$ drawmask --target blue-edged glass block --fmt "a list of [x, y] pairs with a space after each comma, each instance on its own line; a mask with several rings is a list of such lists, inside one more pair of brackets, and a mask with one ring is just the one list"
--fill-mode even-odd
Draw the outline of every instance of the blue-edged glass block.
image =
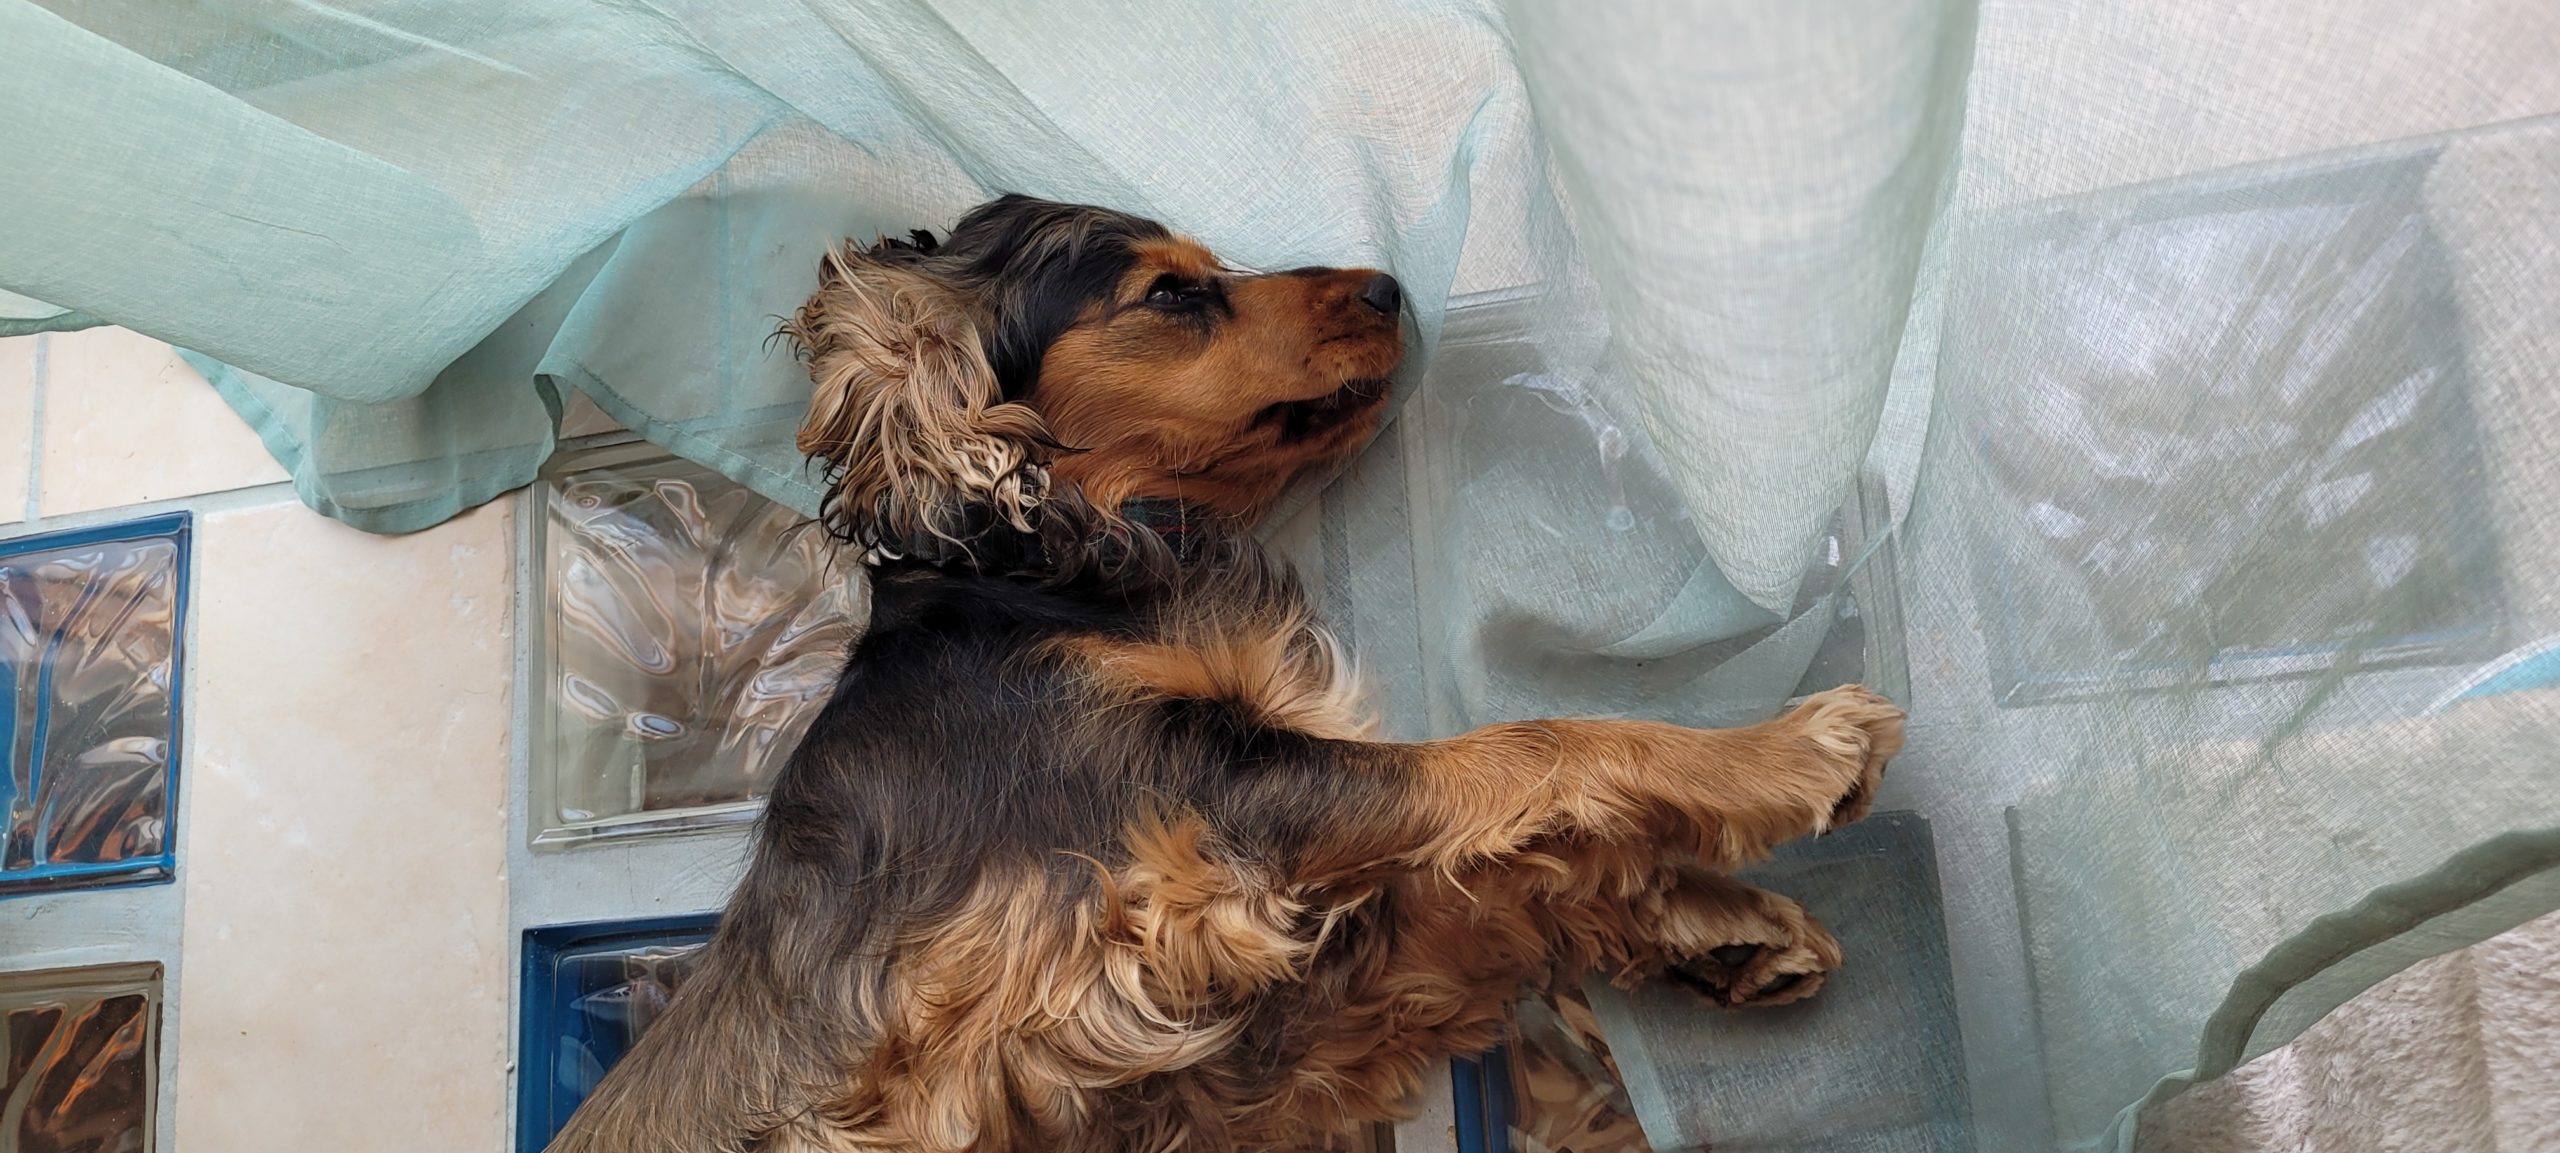
[[[613, 1065], [624, 1056], [663, 1011], [692, 968], [717, 919], [709, 914], [654, 919], [555, 926], [528, 930], [523, 957], [517, 1139], [518, 1153], [540, 1153]], [[1382, 1124], [1348, 1137], [1317, 1136], [1304, 1146], [1304, 1153], [1393, 1153], [1392, 1130]]]
[[0, 1149], [18, 1153], [146, 1153], [154, 1145], [161, 968], [155, 963], [0, 974]]
[[1515, 1007], [1513, 1037], [1503, 1049], [1500, 1064], [1510, 1071], [1510, 1089], [1504, 1121], [1513, 1153], [1550, 1153], [1567, 1148], [1577, 1153], [1654, 1153], [1590, 1002], [1576, 989], [1525, 1001]]
[[179, 690], [191, 520], [183, 513], [111, 525], [22, 537], [0, 543], [0, 688], [9, 702], [0, 724], [9, 755], [0, 785], [0, 897], [52, 889], [166, 881], [174, 873], [176, 773], [181, 711]]
[[1459, 1058], [1452, 1061], [1452, 1085], [1455, 1101], [1453, 1132], [1457, 1153], [1511, 1153], [1511, 1124], [1515, 1119], [1512, 1097], [1508, 1092], [1507, 1053], [1498, 1047], [1476, 1059]]
[[1556, 997], [1527, 999], [1516, 1006], [1511, 1041], [1476, 1058], [1452, 1061], [1452, 1084], [1455, 1100], [1453, 1136], [1457, 1153], [1653, 1153], [1587, 1002], [1578, 993], [1568, 992]]
[[716, 921], [711, 914], [680, 917], [545, 927], [527, 931], [523, 959], [522, 1020], [518, 1082], [518, 1148], [524, 1153], [540, 1153], [606, 1073], [633, 1045], [664, 1008], [689, 972]]

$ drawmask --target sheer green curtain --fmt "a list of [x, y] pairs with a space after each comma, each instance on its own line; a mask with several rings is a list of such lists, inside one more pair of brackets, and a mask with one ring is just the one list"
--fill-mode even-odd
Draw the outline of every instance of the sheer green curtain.
[[[833, 237], [940, 225], [999, 189], [1106, 203], [1165, 219], [1246, 265], [1378, 262], [1408, 283], [1424, 337], [1388, 434], [1275, 527], [1372, 669], [1405, 736], [1517, 715], [1597, 711], [1729, 722], [1843, 676], [1907, 688], [1916, 737], [1883, 802], [1927, 818], [1895, 835], [1936, 875], [1935, 967], [1872, 959], [1868, 971], [1936, 981], [1951, 1016], [1928, 1095], [1858, 1106], [1902, 1052], [1809, 1017], [1748, 1025], [1786, 1077], [1753, 1098], [1705, 1055], [1727, 1022], [1682, 1012], [1616, 1014], [1647, 1125], [1662, 1148], [2108, 1149], [2127, 1139], [2141, 1104], [2275, 1046], [2381, 975], [2560, 905], [2560, 707], [2543, 640], [2560, 632], [2560, 472], [2560, 11], [2542, 0], [1739, 4], [1370, 2], [1298, 7], [878, 2], [155, 3], [0, 0], [0, 332], [120, 323], [186, 348], [323, 512], [376, 532], [421, 529], [533, 478], [572, 388], [650, 439], [806, 511], [815, 495], [789, 444], [807, 385], [766, 338]], [[1905, 918], [1840, 885], [1822, 910], [1850, 937]]]

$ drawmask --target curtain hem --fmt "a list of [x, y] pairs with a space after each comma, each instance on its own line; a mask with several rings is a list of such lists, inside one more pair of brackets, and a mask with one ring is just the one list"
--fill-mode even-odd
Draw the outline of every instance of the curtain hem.
[[37, 335], [46, 333], [73, 332], [106, 325], [106, 321], [86, 313], [73, 310], [66, 310], [49, 316], [33, 318], [0, 318], [0, 339]]
[[430, 529], [532, 483], [557, 446], [560, 403], [548, 396], [544, 398], [550, 411], [551, 430], [529, 461], [497, 467], [481, 478], [459, 480], [438, 496], [374, 506], [349, 506], [322, 494], [303, 467], [309, 446], [291, 434], [285, 421], [239, 380], [239, 370], [203, 354], [180, 348], [176, 353], [205, 377], [227, 404], [256, 432], [264, 448], [292, 477], [292, 487], [303, 504], [319, 514], [364, 532], [380, 535], [401, 535]]
[[[2195, 1067], [2161, 1078], [2149, 1092], [2117, 1113], [2112, 1153], [2134, 1153], [2141, 1113], [2197, 1085], [2219, 1078], [2245, 1062], [2262, 1021], [2280, 999], [2361, 953], [2386, 947], [2439, 918], [2484, 905], [2509, 890], [2540, 880], [2560, 881], [2560, 827], [2511, 831], [2464, 849], [2426, 873], [2373, 890], [2351, 907], [2322, 916], [2269, 951], [2261, 960], [2236, 976], [2222, 1003], [2206, 1021]], [[2341, 987], [2332, 1001], [2300, 1020], [2304, 1026], [2411, 963], [2478, 942], [2560, 908], [2560, 885], [2523, 913], [2465, 927], [2458, 938], [2430, 937], [2426, 951], [2416, 952], [2356, 988]], [[2265, 1047], [2269, 1051], [2291, 1041], [2289, 1036]]]

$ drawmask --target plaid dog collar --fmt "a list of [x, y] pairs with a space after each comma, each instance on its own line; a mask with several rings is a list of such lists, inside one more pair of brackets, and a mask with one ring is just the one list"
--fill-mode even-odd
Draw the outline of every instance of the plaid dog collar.
[[1134, 498], [1120, 505], [1120, 517], [1132, 527], [1146, 529], [1155, 533], [1180, 557], [1190, 558], [1189, 546], [1197, 539], [1192, 534], [1205, 524], [1205, 519], [1196, 515], [1187, 504], [1172, 498]]

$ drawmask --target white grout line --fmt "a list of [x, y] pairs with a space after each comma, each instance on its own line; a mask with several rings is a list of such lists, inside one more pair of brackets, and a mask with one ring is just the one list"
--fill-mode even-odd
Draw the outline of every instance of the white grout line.
[[123, 522], [171, 512], [192, 511], [201, 519], [204, 515], [287, 502], [300, 502], [291, 481], [280, 481], [254, 486], [52, 515], [48, 517], [35, 516], [32, 507], [27, 522], [0, 527], [0, 539], [10, 539], [33, 534]]
[[200, 847], [192, 801], [203, 763], [198, 743], [199, 723], [203, 715], [194, 668], [202, 662], [199, 621], [203, 614], [208, 536], [200, 514], [189, 534], [186, 558], [189, 595], [178, 622], [181, 659], [173, 674], [181, 710], [174, 771], [176, 795], [170, 798], [171, 821], [176, 833], [171, 923], [166, 929], [170, 958], [163, 971], [157, 1091], [155, 1150], [176, 1149], [176, 1123], [181, 1106], [177, 1096], [178, 1074], [184, 1040], [180, 1030], [186, 950], [184, 929], [189, 860], [195, 858]]
[[49, 363], [49, 334], [38, 333], [34, 338], [31, 396], [30, 428], [23, 520], [30, 523], [39, 520], [41, 469], [44, 435], [45, 395]]
[[504, 806], [503, 903], [506, 915], [505, 935], [499, 946], [506, 957], [505, 1003], [508, 1041], [502, 1066], [504, 1149], [514, 1150], [520, 1145], [521, 1095], [527, 1070], [520, 1066], [520, 1035], [525, 1007], [522, 1001], [523, 927], [520, 922], [524, 886], [533, 879], [529, 848], [533, 743], [531, 720], [534, 698], [532, 647], [542, 642], [532, 609], [539, 559], [536, 550], [540, 535], [533, 519], [546, 513], [538, 479], [533, 486], [497, 498], [510, 504], [511, 555], [508, 575], [511, 651], [507, 783]]
[[[300, 503], [300, 498], [291, 479], [249, 486], [45, 516], [37, 516], [39, 497], [31, 491], [24, 522], [0, 526], [0, 541], [38, 533], [124, 522], [170, 512], [191, 511], [201, 516], [288, 502]], [[637, 435], [616, 431], [562, 442], [556, 452], [561, 453], [638, 441]], [[519, 499], [526, 489], [519, 488], [502, 494], [494, 500]], [[40, 460], [40, 452], [31, 450], [31, 459]]]

